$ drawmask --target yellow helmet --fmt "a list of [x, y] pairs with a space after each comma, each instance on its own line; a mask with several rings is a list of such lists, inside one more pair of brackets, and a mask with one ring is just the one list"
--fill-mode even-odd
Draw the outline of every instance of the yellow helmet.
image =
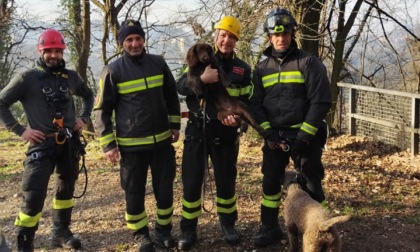
[[222, 29], [230, 32], [236, 36], [238, 40], [240, 39], [240, 35], [239, 34], [241, 27], [240, 21], [236, 18], [231, 16], [225, 16], [216, 23], [214, 27], [216, 29]]

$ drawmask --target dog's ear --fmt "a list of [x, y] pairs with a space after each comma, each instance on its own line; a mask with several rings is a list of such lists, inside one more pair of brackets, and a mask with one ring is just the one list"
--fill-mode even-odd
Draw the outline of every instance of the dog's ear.
[[190, 68], [198, 64], [198, 58], [196, 54], [196, 50], [197, 44], [195, 44], [188, 50], [186, 59], [187, 63]]
[[213, 48], [210, 44], [206, 44], [206, 51], [210, 58], [210, 62], [215, 62], [216, 60], [216, 55], [215, 57]]
[[[208, 50], [206, 50], [210, 59], [210, 64], [211, 64], [213, 68], [218, 68], [218, 64], [217, 61], [213, 47], [209, 44], [207, 44], [207, 48], [206, 49]], [[230, 84], [229, 82], [228, 85]]]
[[213, 57], [214, 56], [214, 52], [212, 46], [208, 44], [207, 45], [207, 50], [209, 57]]

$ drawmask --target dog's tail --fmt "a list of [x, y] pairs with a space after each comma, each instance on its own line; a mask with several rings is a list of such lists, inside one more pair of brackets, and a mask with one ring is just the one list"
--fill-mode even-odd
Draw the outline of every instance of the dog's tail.
[[350, 215], [346, 215], [342, 216], [337, 216], [329, 219], [323, 222], [319, 225], [319, 230], [322, 231], [326, 231], [334, 225], [338, 223], [343, 223], [349, 220], [350, 219]]

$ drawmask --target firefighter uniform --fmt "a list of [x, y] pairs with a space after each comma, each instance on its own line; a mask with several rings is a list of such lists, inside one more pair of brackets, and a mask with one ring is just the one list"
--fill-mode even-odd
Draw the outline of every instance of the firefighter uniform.
[[[271, 44], [263, 53], [267, 58], [258, 64], [253, 75], [253, 87], [250, 99], [250, 109], [257, 122], [264, 128], [267, 135], [273, 134], [291, 144], [297, 139], [310, 143], [307, 147], [307, 161], [303, 166], [303, 172], [307, 180], [307, 186], [312, 197], [322, 203], [325, 199], [321, 184], [324, 174], [324, 168], [321, 161], [322, 150], [327, 138], [326, 125], [324, 119], [331, 106], [331, 97], [326, 70], [322, 63], [314, 56], [297, 48], [296, 42], [293, 41], [290, 49], [284, 53], [285, 57], [280, 60], [273, 56], [273, 48]], [[290, 157], [295, 158], [292, 151], [286, 152], [280, 149], [271, 149], [266, 141], [262, 149], [263, 153], [262, 171], [263, 175], [263, 198], [261, 204], [261, 218], [262, 226], [268, 228], [276, 228], [278, 224], [278, 218], [281, 195], [281, 182]], [[255, 243], [267, 245], [271, 240], [260, 242]]]
[[[182, 171], [183, 191], [181, 231], [194, 230], [195, 233], [198, 219], [201, 213], [201, 206], [202, 202], [201, 193], [205, 170], [205, 161], [209, 156], [213, 167], [217, 192], [216, 197], [217, 212], [222, 225], [233, 226], [237, 218], [236, 194], [235, 189], [237, 171], [236, 167], [239, 144], [238, 127], [231, 127], [223, 125], [217, 118], [217, 111], [215, 105], [210, 101], [206, 101], [205, 109], [200, 104], [205, 97], [197, 97], [187, 85], [187, 69], [177, 83], [178, 93], [186, 97], [186, 103], [189, 110], [189, 116], [185, 132], [184, 147], [182, 161]], [[219, 64], [223, 71], [228, 74], [231, 84], [227, 89], [230, 95], [239, 98], [246, 103], [249, 94], [251, 73], [250, 67], [243, 61], [238, 58], [234, 55], [230, 58], [221, 58], [216, 54]]]
[[[99, 83], [99, 91], [94, 110], [95, 114], [97, 131], [100, 137], [100, 143], [105, 153], [117, 147], [121, 154], [120, 166], [121, 186], [125, 192], [126, 202], [126, 212], [125, 217], [128, 228], [133, 231], [134, 235], [147, 232], [148, 238], [147, 215], [144, 203], [148, 166], [151, 170], [153, 189], [157, 203], [156, 228], [170, 230], [173, 212], [173, 181], [175, 177], [176, 166], [174, 149], [171, 144], [172, 138], [171, 129], [180, 129], [180, 107], [174, 79], [172, 74], [164, 59], [160, 56], [143, 53], [139, 56], [132, 56], [124, 51], [124, 55], [103, 68]], [[115, 111], [115, 126], [112, 122], [113, 111]]]
[[[53, 234], [65, 232], [70, 232], [68, 228], [70, 224], [72, 209], [74, 205], [73, 193], [78, 175], [78, 165], [82, 149], [78, 132], [71, 132], [75, 125], [76, 113], [73, 95], [81, 97], [82, 105], [80, 116], [84, 120], [89, 119], [94, 101], [93, 93], [76, 72], [65, 69], [64, 60], [60, 66], [53, 69], [48, 68], [40, 59], [35, 68], [16, 75], [6, 87], [0, 92], [0, 121], [9, 130], [21, 136], [26, 128], [16, 121], [9, 109], [11, 105], [18, 101], [22, 103], [29, 127], [45, 133], [46, 139], [40, 143], [30, 143], [26, 153], [25, 166], [22, 179], [23, 201], [21, 209], [14, 224], [18, 226], [18, 242], [19, 250], [24, 247], [33, 250], [33, 240], [41, 215], [50, 177], [55, 169], [56, 177], [55, 191], [53, 202]], [[63, 121], [59, 133], [57, 126], [52, 123], [58, 114], [62, 116]], [[27, 239], [24, 245], [20, 239]], [[77, 238], [78, 247], [81, 243]], [[62, 246], [59, 244], [52, 244], [56, 246]], [[64, 235], [68, 237], [69, 233]]]

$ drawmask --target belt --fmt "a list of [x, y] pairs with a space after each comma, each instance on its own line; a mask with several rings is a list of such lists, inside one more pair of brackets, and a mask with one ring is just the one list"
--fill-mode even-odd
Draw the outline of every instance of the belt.
[[45, 134], [45, 138], [46, 136], [47, 138], [50, 137], [54, 137], [59, 133], [48, 133], [50, 134]]

